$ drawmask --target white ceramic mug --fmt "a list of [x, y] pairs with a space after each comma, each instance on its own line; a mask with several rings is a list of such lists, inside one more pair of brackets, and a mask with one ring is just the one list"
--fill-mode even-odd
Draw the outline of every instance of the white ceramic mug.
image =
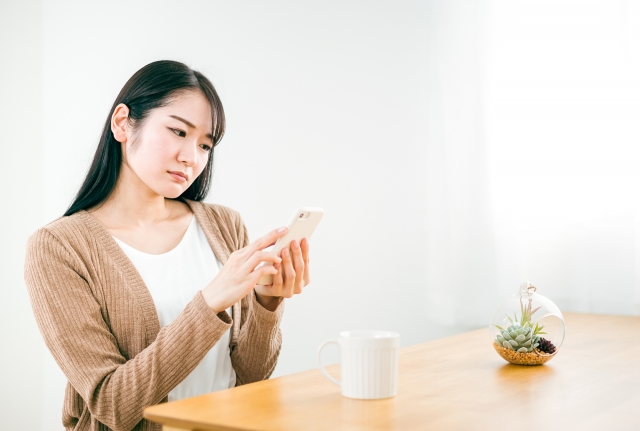
[[[329, 380], [342, 387], [342, 396], [359, 399], [376, 399], [392, 397], [397, 394], [399, 346], [399, 334], [394, 332], [369, 330], [341, 331], [339, 338], [328, 340], [321, 345], [318, 351], [318, 358], [321, 371]], [[322, 365], [321, 356], [322, 349], [329, 344], [337, 344], [340, 349], [340, 362], [341, 382], [335, 379], [329, 375]]]

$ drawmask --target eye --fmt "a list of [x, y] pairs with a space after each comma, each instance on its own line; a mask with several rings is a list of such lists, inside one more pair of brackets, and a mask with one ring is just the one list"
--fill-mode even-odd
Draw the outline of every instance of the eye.
[[182, 131], [183, 130], [177, 129], [169, 128], [173, 133], [180, 137], [184, 137], [186, 136], [186, 132]]
[[204, 144], [200, 144], [201, 148], [207, 152], [211, 151], [212, 149], [213, 148], [209, 145]]

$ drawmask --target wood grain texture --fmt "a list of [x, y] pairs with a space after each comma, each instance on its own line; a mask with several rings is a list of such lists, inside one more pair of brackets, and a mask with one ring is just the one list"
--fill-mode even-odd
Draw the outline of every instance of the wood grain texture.
[[[201, 396], [146, 408], [144, 417], [162, 424], [183, 429], [232, 431], [247, 430], [504, 430], [640, 430], [640, 317], [595, 315], [566, 313], [566, 342], [553, 360], [542, 366], [520, 366], [508, 364], [493, 350], [488, 329], [483, 329], [401, 349], [398, 397], [382, 400], [355, 400], [342, 397], [339, 387], [326, 380], [316, 369]], [[326, 367], [333, 376], [339, 373], [338, 365]]]

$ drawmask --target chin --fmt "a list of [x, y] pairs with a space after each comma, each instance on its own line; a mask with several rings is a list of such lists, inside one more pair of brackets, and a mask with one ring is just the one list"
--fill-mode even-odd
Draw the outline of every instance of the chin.
[[177, 198], [185, 192], [188, 188], [187, 186], [186, 188], [180, 187], [175, 187], [168, 186], [170, 187], [163, 187], [156, 190], [154, 190], [157, 194], [164, 197], [165, 198], [171, 199], [175, 199]]
[[175, 199], [179, 197], [183, 192], [179, 193], [164, 194], [164, 197], [168, 199]]

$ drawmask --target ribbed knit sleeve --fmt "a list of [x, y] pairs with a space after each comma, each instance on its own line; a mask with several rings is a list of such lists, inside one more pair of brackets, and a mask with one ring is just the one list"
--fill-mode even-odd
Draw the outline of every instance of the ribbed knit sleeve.
[[[25, 278], [35, 316], [47, 346], [72, 386], [84, 401], [93, 417], [113, 430], [131, 430], [143, 418], [143, 408], [158, 403], [193, 370], [205, 355], [231, 326], [231, 318], [224, 312], [217, 314], [210, 309], [199, 292], [175, 321], [160, 330], [154, 341], [133, 358], [127, 359], [119, 348], [118, 342], [110, 329], [108, 312], [100, 304], [100, 292], [89, 282], [101, 269], [100, 265], [91, 269], [74, 249], [43, 227], [29, 239], [25, 265]], [[247, 359], [240, 354], [242, 367], [255, 363], [255, 357]], [[255, 317], [250, 320], [252, 326], [261, 321]], [[133, 320], [134, 316], [119, 316], [118, 318]], [[108, 285], [99, 289], [109, 289]]]
[[250, 295], [242, 300], [242, 314], [246, 319], [241, 326], [238, 337], [231, 353], [232, 364], [236, 372], [237, 380], [236, 386], [263, 380], [269, 378], [276, 366], [282, 343], [280, 324], [284, 310], [284, 300], [282, 300], [275, 311], [271, 312], [260, 305], [257, 301], [254, 290]]
[[[241, 301], [241, 322], [234, 322], [240, 325], [240, 329], [231, 350], [231, 359], [236, 375], [237, 386], [267, 379], [272, 373], [276, 366], [282, 343], [282, 337], [280, 326], [284, 310], [284, 300], [282, 299], [275, 311], [269, 311], [257, 302], [255, 291], [253, 291]], [[246, 228], [238, 214], [235, 223], [241, 249], [249, 244], [249, 240]]]

